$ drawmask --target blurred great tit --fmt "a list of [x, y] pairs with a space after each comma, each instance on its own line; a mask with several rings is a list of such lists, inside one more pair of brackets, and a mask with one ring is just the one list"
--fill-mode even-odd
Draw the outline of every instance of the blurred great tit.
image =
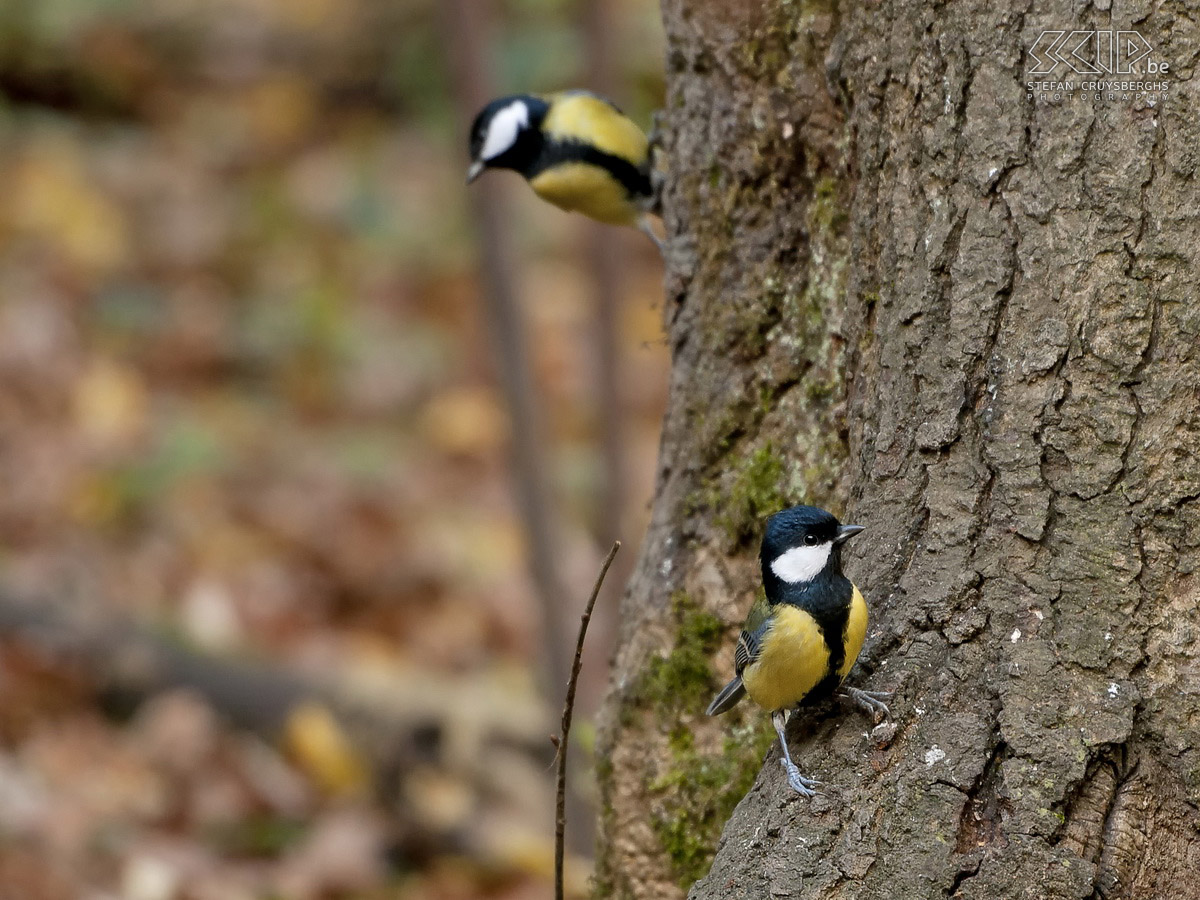
[[610, 102], [586, 91], [574, 90], [545, 96], [515, 95], [492, 100], [475, 118], [470, 135], [471, 164], [467, 176], [468, 184], [489, 168], [507, 168], [522, 174], [539, 197], [567, 211], [576, 211], [607, 224], [638, 226], [659, 243], [646, 217], [655, 195], [651, 177], [649, 142], [643, 130]]
[[[844, 542], [864, 529], [860, 525], [842, 525], [830, 512], [812, 506], [796, 506], [769, 517], [759, 556], [766, 599], [757, 599], [746, 619], [735, 652], [736, 677], [723, 688], [707, 709], [708, 715], [717, 715], [731, 709], [745, 694], [770, 713], [781, 744], [789, 785], [802, 795], [813, 797], [817, 782], [802, 775], [792, 761], [784, 732], [791, 709], [828, 697], [840, 686], [862, 649], [868, 622], [867, 606], [860, 591], [841, 571], [841, 548]], [[848, 688], [845, 695], [873, 714], [889, 712], [882, 701], [889, 694]]]

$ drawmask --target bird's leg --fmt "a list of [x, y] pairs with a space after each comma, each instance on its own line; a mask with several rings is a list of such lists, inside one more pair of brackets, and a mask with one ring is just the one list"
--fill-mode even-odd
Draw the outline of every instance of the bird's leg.
[[661, 254], [665, 257], [666, 253], [664, 240], [658, 236], [653, 227], [649, 214], [643, 214], [638, 221], [638, 228], [652, 239]]
[[652, 160], [656, 153], [662, 150], [664, 129], [663, 124], [665, 117], [665, 112], [662, 110], [657, 110], [652, 114], [651, 121], [651, 127], [647, 135], [648, 143], [648, 155]]
[[844, 693], [838, 696], [851, 701], [870, 716], [874, 721], [878, 722], [891, 715], [888, 707], [883, 701], [891, 696], [891, 692], [885, 691], [869, 691], [853, 687], [846, 687]]
[[661, 201], [663, 188], [665, 181], [665, 173], [659, 165], [659, 155], [664, 153], [663, 140], [664, 133], [663, 122], [665, 115], [663, 111], [659, 110], [654, 113], [652, 119], [652, 127], [648, 135], [648, 144], [647, 155], [651, 193], [646, 205], [647, 211], [661, 216], [662, 208]]
[[815, 788], [821, 783], [815, 780], [807, 778], [801, 774], [791, 758], [785, 734], [785, 730], [788, 719], [788, 713], [783, 710], [778, 710], [772, 713], [772, 723], [779, 737], [783, 755], [781, 764], [787, 773], [789, 786], [802, 795], [810, 798], [816, 795]]
[[662, 196], [666, 181], [666, 173], [658, 168], [651, 168], [649, 175], [651, 194], [646, 204], [647, 211], [661, 217], [663, 213]]

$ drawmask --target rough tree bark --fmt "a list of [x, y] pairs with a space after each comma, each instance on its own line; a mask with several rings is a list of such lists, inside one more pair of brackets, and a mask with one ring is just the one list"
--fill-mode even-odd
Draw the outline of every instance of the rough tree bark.
[[[1194, 283], [1200, 267], [1200, 106], [1194, 74], [1200, 43], [1195, 12], [1180, 1], [989, 3], [664, 0], [668, 80], [665, 207], [671, 236], [665, 313], [675, 360], [652, 526], [624, 605], [622, 634], [601, 738], [602, 840], [596, 887], [603, 897], [678, 897], [698, 878], [691, 897], [1200, 898], [1200, 464], [1200, 308]], [[747, 708], [739, 721], [703, 719], [704, 703], [731, 667], [734, 635], [758, 582], [755, 552], [763, 514], [797, 500], [826, 505], [869, 528], [851, 547], [848, 569], [870, 601], [873, 627], [852, 682], [894, 692], [894, 732], [838, 708], [812, 711], [790, 730], [797, 763], [827, 785], [814, 802], [790, 796], [761, 714]], [[1049, 30], [1138, 30], [1170, 68], [1166, 100], [1076, 99], [1048, 105], [1026, 98], [1030, 46]]]

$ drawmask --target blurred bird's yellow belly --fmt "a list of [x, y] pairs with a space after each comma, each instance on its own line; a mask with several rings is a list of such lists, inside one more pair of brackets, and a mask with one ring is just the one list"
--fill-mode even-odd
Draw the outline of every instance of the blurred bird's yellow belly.
[[576, 211], [605, 223], [619, 225], [636, 225], [639, 211], [622, 184], [601, 167], [584, 162], [569, 162], [555, 165], [530, 179], [530, 184], [539, 197], [567, 211]]
[[742, 678], [748, 694], [760, 706], [769, 711], [788, 708], [800, 702], [829, 672], [829, 654], [820, 627], [809, 613], [796, 607], [781, 604], [773, 612], [773, 623], [764, 638], [758, 658], [743, 671]]

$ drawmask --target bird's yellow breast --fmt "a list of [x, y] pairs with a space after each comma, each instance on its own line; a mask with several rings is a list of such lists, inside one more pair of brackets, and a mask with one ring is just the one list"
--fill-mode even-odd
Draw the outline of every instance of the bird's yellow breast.
[[603, 168], [583, 162], [566, 162], [556, 164], [530, 179], [529, 183], [539, 197], [567, 211], [576, 211], [605, 223], [619, 225], [635, 225], [640, 211], [631, 200], [624, 186]]
[[851, 604], [844, 634], [845, 657], [838, 673], [840, 679], [844, 679], [852, 668], [860, 653], [864, 642], [868, 623], [868, 613], [867, 606], [863, 597], [857, 586], [853, 586]]
[[829, 654], [820, 627], [808, 612], [790, 605], [780, 605], [773, 610], [771, 626], [764, 637], [757, 659], [744, 669], [742, 678], [748, 694], [759, 706], [771, 711], [788, 708], [800, 702], [825, 676], [829, 669]]
[[[770, 711], [789, 708], [799, 703], [826, 677], [830, 669], [830, 656], [821, 628], [811, 614], [798, 607], [780, 604], [771, 611], [771, 623], [755, 661], [747, 666], [742, 673], [743, 684], [751, 698], [760, 706]], [[839, 681], [845, 678], [856, 661], [864, 643], [868, 621], [867, 607], [861, 592], [854, 586], [842, 639], [844, 648], [844, 658], [837, 672]]]
[[549, 108], [541, 127], [546, 136], [552, 139], [581, 142], [627, 161], [636, 167], [644, 166], [648, 153], [648, 139], [640, 127], [605, 100], [585, 92], [566, 92], [551, 96]]

